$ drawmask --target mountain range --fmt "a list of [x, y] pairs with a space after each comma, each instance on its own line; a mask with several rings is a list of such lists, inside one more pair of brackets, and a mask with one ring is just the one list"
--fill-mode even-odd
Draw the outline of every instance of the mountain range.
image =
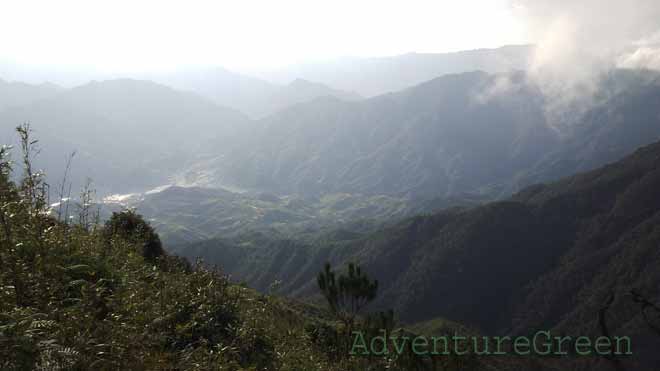
[[40, 94], [49, 87], [40, 87], [26, 104], [0, 110], [0, 137], [4, 143], [14, 143], [16, 136], [13, 130], [19, 124], [29, 122], [43, 150], [56, 155], [47, 156], [37, 156], [35, 164], [52, 175], [52, 179], [60, 179], [65, 170], [67, 154], [77, 151], [72, 166], [71, 180], [78, 180], [77, 186], [87, 177], [92, 178], [99, 188], [101, 195], [110, 192], [126, 192], [156, 187], [167, 182], [171, 174], [181, 167], [193, 153], [201, 153], [209, 140], [215, 146], [231, 140], [232, 136], [249, 126], [249, 120], [240, 112], [218, 106], [210, 101], [193, 94], [181, 92], [152, 82], [125, 79], [91, 83], [78, 87], [59, 91], [42, 99]]
[[8, 82], [0, 79], [0, 111], [13, 107], [21, 106], [32, 103], [36, 101], [49, 98], [61, 91], [61, 88], [56, 85], [47, 83], [39, 85], [34, 85], [18, 82]]
[[280, 83], [285, 83], [300, 78], [315, 81], [347, 91], [353, 91], [365, 97], [371, 97], [408, 88], [447, 74], [453, 74], [478, 70], [494, 74], [526, 69], [534, 55], [534, 45], [513, 45], [490, 49], [481, 49], [447, 53], [415, 53], [386, 57], [364, 58], [347, 57], [334, 60], [294, 65], [258, 74], [264, 80]]
[[[326, 96], [290, 106], [261, 120], [253, 120], [238, 111], [220, 106], [205, 97], [148, 81], [124, 79], [94, 82], [68, 90], [47, 85], [3, 84], [3, 89], [22, 99], [0, 111], [0, 121], [9, 123], [0, 129], [4, 143], [15, 139], [12, 126], [30, 121], [45, 150], [62, 155], [38, 158], [36, 162], [56, 179], [65, 171], [67, 153], [77, 150], [70, 179], [76, 181], [74, 191], [90, 176], [101, 194], [142, 192], [165, 185], [193, 186], [289, 197], [312, 198], [315, 205], [323, 195], [344, 194], [366, 199], [378, 196], [429, 205], [448, 206], [506, 197], [528, 185], [588, 170], [618, 159], [637, 148], [660, 138], [657, 100], [660, 95], [657, 73], [650, 71], [616, 70], [601, 78], [600, 98], [568, 127], [556, 127], [545, 112], [546, 98], [522, 71], [495, 75], [479, 72], [446, 75], [402, 91], [355, 102]], [[310, 85], [300, 81], [290, 86], [294, 88]], [[506, 92], [496, 90], [505, 80]]]
[[[607, 322], [612, 334], [632, 337], [635, 348], [635, 368], [659, 363], [652, 325], [648, 325], [639, 305], [632, 300], [631, 291], [653, 297], [658, 291], [660, 257], [657, 247], [660, 242], [660, 199], [656, 193], [660, 183], [660, 141], [638, 150], [622, 160], [591, 171], [546, 184], [533, 185], [506, 199], [476, 207], [448, 209], [424, 216], [417, 216], [377, 231], [359, 234], [325, 233], [312, 242], [258, 237], [231, 240], [215, 239], [178, 248], [177, 253], [191, 258], [202, 257], [208, 264], [222, 264], [233, 278], [263, 290], [278, 282], [281, 293], [303, 298], [314, 297], [316, 274], [327, 260], [338, 267], [346, 262], [359, 262], [369, 275], [379, 279], [382, 295], [374, 304], [380, 308], [394, 308], [404, 322], [426, 321], [440, 317], [465, 324], [484, 334], [528, 334], [540, 329], [573, 336], [602, 336], [598, 312], [611, 300]], [[602, 364], [589, 369], [606, 369], [607, 364]]]
[[158, 82], [181, 90], [194, 92], [220, 105], [238, 110], [253, 118], [261, 118], [279, 111], [295, 104], [307, 102], [316, 98], [330, 96], [349, 101], [362, 99], [358, 94], [347, 91], [338, 90], [322, 84], [300, 79], [296, 79], [285, 84], [278, 84], [232, 72], [222, 68], [198, 68], [178, 70], [170, 73], [150, 75], [140, 75], [141, 78]]
[[292, 68], [254, 76], [227, 70], [221, 67], [197, 67], [191, 66], [150, 73], [143, 72], [109, 73], [92, 70], [74, 70], [58, 67], [32, 66], [0, 61], [0, 78], [36, 85], [51, 83], [68, 88], [84, 85], [91, 80], [102, 81], [129, 78], [137, 80], [148, 80], [186, 91], [194, 92], [220, 105], [236, 109], [253, 118], [261, 118], [294, 104], [307, 102], [319, 97], [332, 96], [344, 100], [358, 100], [365, 96], [373, 96], [414, 86], [442, 75], [479, 70], [491, 73], [497, 73], [525, 69], [533, 52], [533, 46], [508, 46], [501, 48], [439, 54], [412, 54], [370, 59], [350, 58], [306, 65], [299, 65]]
[[[235, 146], [224, 148], [222, 156], [197, 160], [181, 174], [188, 183], [211, 187], [225, 185], [284, 194], [302, 194], [314, 196], [330, 193], [386, 194], [401, 197], [448, 198], [480, 195], [495, 198], [506, 196], [532, 183], [554, 179], [597, 167], [621, 157], [639, 147], [660, 138], [660, 128], [656, 119], [660, 113], [656, 102], [660, 94], [657, 72], [617, 70], [602, 78], [602, 97], [582, 114], [575, 113], [574, 124], [563, 128], [548, 119], [546, 98], [523, 72], [498, 75], [475, 72], [443, 76], [411, 88], [357, 102], [346, 102], [331, 98], [322, 98], [293, 107], [258, 121], [259, 130]], [[505, 93], [494, 92], [503, 79], [509, 87]]]

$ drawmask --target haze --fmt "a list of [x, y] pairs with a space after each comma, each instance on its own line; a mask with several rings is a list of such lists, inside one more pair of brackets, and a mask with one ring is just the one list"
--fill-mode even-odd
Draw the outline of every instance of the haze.
[[507, 0], [477, 1], [350, 1], [346, 0], [330, 1], [291, 0], [275, 1], [114, 1], [110, 2], [65, 0], [4, 2], [0, 14], [0, 61], [37, 66], [47, 64], [70, 68], [93, 68], [105, 72], [126, 72], [164, 70], [189, 65], [220, 65], [236, 70], [268, 69], [306, 61], [337, 58], [344, 56], [381, 56], [417, 52], [446, 52], [528, 42], [520, 21], [513, 16], [513, 9]]

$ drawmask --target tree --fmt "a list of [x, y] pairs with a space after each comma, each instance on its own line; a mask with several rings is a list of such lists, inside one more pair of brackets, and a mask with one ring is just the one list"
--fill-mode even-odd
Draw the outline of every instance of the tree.
[[[11, 238], [11, 230], [9, 222], [9, 217], [6, 213], [5, 206], [10, 200], [16, 198], [15, 188], [10, 179], [11, 167], [8, 157], [9, 147], [3, 146], [0, 149], [0, 205], [4, 206], [0, 210], [0, 223], [4, 236], [3, 240], [7, 241], [9, 247]], [[0, 258], [0, 262], [2, 262], [1, 256]]]
[[49, 185], [45, 182], [43, 173], [34, 169], [33, 164], [34, 157], [38, 155], [40, 151], [37, 146], [39, 141], [31, 138], [32, 130], [29, 124], [26, 123], [17, 127], [16, 130], [18, 132], [22, 156], [23, 176], [21, 187], [21, 191], [28, 202], [27, 205], [31, 213], [37, 213], [45, 211], [48, 207], [48, 189]]
[[109, 242], [111, 238], [118, 236], [133, 243], [142, 243], [143, 247], [141, 253], [144, 258], [148, 260], [154, 260], [159, 257], [165, 255], [159, 236], [154, 230], [149, 223], [144, 220], [142, 216], [136, 213], [132, 210], [126, 210], [121, 212], [114, 212], [111, 218], [105, 224], [104, 233], [105, 239]]
[[339, 320], [343, 322], [348, 333], [351, 333], [356, 318], [363, 308], [368, 304], [375, 299], [378, 287], [378, 281], [369, 279], [367, 275], [362, 271], [359, 265], [353, 263], [349, 263], [347, 268], [347, 273], [336, 276], [329, 263], [326, 263], [323, 271], [320, 272], [317, 278], [318, 285], [323, 295], [326, 299], [332, 312]]

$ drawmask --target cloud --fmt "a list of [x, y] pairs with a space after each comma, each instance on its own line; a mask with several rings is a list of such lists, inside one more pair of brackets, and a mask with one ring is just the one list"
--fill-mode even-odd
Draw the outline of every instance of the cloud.
[[639, 48], [633, 52], [622, 55], [617, 61], [617, 66], [621, 68], [636, 69], [645, 68], [647, 69], [660, 70], [660, 47], [645, 47], [647, 46]]
[[497, 75], [494, 80], [490, 83], [481, 91], [475, 94], [473, 98], [476, 103], [483, 104], [489, 103], [493, 99], [506, 96], [517, 93], [524, 89], [524, 81], [520, 81], [520, 79], [516, 79], [511, 73]]
[[656, 0], [512, 0], [513, 11], [524, 23], [537, 47], [528, 69], [529, 79], [538, 86], [548, 99], [548, 111], [558, 120], [568, 112], [589, 107], [599, 86], [599, 78], [614, 67], [631, 68], [660, 68], [660, 1]]
[[611, 66], [621, 54], [646, 46], [654, 41], [659, 41], [660, 23], [660, 2], [656, 0], [519, 0], [515, 0], [514, 9], [521, 16], [537, 45], [538, 49], [532, 67], [538, 69], [560, 67], [563, 72], [569, 67], [585, 70], [582, 64]]

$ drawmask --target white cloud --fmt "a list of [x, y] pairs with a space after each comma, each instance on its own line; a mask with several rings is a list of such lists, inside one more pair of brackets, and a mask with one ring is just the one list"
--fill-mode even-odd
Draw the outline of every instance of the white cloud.
[[637, 69], [642, 68], [660, 70], [660, 48], [656, 47], [648, 47], [644, 46], [639, 48], [633, 52], [622, 55], [617, 62], [617, 66], [623, 68]]
[[558, 118], [565, 114], [587, 109], [598, 87], [598, 80], [601, 75], [616, 66], [640, 68], [657, 65], [656, 49], [649, 48], [648, 44], [658, 37], [660, 29], [660, 0], [515, 0], [511, 3], [516, 14], [524, 23], [527, 30], [537, 46], [535, 55], [529, 67], [529, 78], [540, 87], [548, 99], [548, 111]]

